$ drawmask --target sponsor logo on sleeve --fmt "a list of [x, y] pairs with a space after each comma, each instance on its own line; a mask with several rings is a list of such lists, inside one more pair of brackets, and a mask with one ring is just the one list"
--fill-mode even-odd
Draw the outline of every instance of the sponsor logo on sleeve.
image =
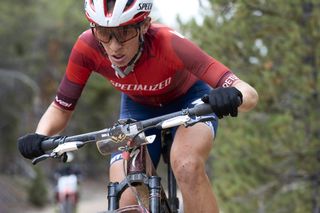
[[56, 102], [60, 105], [64, 107], [69, 108], [72, 106], [72, 103], [68, 103], [60, 99], [56, 96], [55, 99]]
[[238, 77], [234, 75], [229, 75], [231, 76], [228, 76], [222, 85], [222, 87], [230, 87], [233, 83], [235, 81], [239, 79]]

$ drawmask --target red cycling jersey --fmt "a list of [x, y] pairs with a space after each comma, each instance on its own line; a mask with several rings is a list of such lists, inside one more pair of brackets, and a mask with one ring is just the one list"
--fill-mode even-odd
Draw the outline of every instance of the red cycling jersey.
[[65, 75], [61, 82], [54, 102], [62, 108], [69, 110], [73, 110], [90, 75], [93, 71], [98, 73], [109, 80], [114, 87], [127, 95], [135, 101], [144, 104], [155, 106], [160, 106], [169, 102], [184, 94], [199, 79], [204, 81], [213, 87], [228, 86], [238, 78], [225, 66], [221, 63], [207, 54], [194, 44], [175, 31], [163, 25], [157, 24], [152, 24], [144, 38], [145, 40], [142, 55], [136, 63], [133, 71], [124, 78], [117, 77], [105, 52], [101, 44], [95, 39], [90, 30], [86, 31], [80, 35], [73, 48], [71, 53]]

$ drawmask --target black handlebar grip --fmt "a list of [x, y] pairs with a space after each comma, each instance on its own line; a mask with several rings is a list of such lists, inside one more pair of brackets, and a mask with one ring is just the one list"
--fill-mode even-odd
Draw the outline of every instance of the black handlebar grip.
[[200, 104], [195, 106], [189, 111], [191, 111], [190, 114], [193, 115], [198, 116], [211, 114], [213, 111], [210, 105], [211, 104], [207, 104], [203, 103], [205, 104]]
[[62, 140], [60, 139], [54, 138], [50, 138], [48, 139], [47, 139], [41, 142], [41, 148], [44, 152], [53, 150], [55, 148], [59, 145], [59, 142], [60, 144]]

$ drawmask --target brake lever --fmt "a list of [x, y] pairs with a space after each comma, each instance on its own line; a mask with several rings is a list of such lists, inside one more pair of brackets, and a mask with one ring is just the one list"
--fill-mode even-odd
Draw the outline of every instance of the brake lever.
[[201, 122], [214, 121], [218, 119], [214, 116], [210, 115], [211, 116], [202, 116], [191, 119], [189, 121], [185, 122], [185, 127], [187, 127], [195, 125], [197, 123]]
[[52, 153], [48, 154], [45, 154], [35, 158], [32, 160], [32, 164], [34, 165], [40, 162], [49, 158], [53, 157], [52, 154]]
[[70, 142], [58, 145], [51, 153], [45, 154], [35, 158], [32, 160], [32, 164], [34, 165], [41, 161], [45, 160], [49, 158], [61, 158], [62, 162], [66, 162], [67, 160], [66, 152], [74, 151], [81, 147], [85, 145], [83, 142], [79, 141], [74, 141], [76, 142]]
[[52, 153], [56, 153], [54, 155], [60, 156], [67, 152], [69, 152], [74, 151], [83, 146], [84, 146], [84, 143], [80, 141], [73, 141], [75, 142], [70, 142], [61, 144], [56, 147], [57, 148], [53, 149]]

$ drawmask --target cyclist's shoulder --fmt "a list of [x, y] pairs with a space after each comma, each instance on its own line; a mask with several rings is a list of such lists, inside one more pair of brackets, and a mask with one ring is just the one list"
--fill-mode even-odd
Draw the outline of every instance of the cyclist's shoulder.
[[99, 44], [92, 34], [91, 30], [89, 29], [80, 34], [78, 37], [78, 38], [73, 46], [72, 51], [72, 57], [77, 59], [76, 61], [80, 61], [78, 59], [83, 59], [83, 57], [92, 59], [91, 61], [96, 61], [96, 59], [101, 55], [102, 49], [101, 51], [101, 46], [99, 46]]
[[[155, 55], [161, 56], [166, 55], [172, 55], [171, 53], [175, 52], [176, 50], [174, 49], [173, 40], [174, 40], [179, 43], [179, 44], [184, 42], [183, 41], [175, 39], [174, 37], [176, 37], [175, 32], [173, 29], [165, 25], [157, 23], [152, 23], [152, 24], [147, 33], [145, 37], [145, 40], [147, 44], [146, 47], [152, 51], [153, 51]], [[178, 46], [182, 46], [184, 45], [180, 45]]]
[[94, 38], [92, 34], [91, 29], [88, 29], [84, 31], [79, 35], [79, 39], [90, 40]]
[[168, 26], [158, 23], [152, 23], [148, 31], [147, 36], [152, 38], [153, 40], [153, 42], [162, 42], [162, 43], [167, 40], [169, 40], [172, 38], [174, 30]]
[[98, 43], [92, 34], [91, 30], [89, 29], [87, 30], [86, 30], [79, 35], [75, 45], [73, 45], [77, 48], [84, 49], [97, 49], [99, 45], [98, 44]]

